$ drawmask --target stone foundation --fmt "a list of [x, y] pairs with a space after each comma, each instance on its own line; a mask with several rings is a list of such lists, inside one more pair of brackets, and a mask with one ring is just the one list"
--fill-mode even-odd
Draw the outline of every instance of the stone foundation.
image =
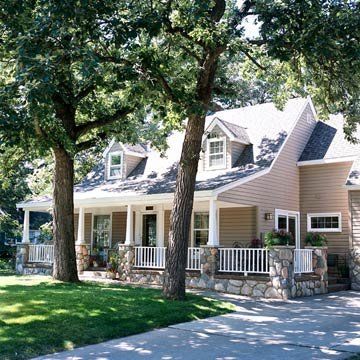
[[89, 267], [90, 261], [90, 257], [88, 249], [86, 244], [77, 244], [75, 245], [76, 257], [77, 269], [78, 273], [81, 273]]
[[[200, 271], [186, 271], [186, 288], [204, 289], [259, 298], [265, 298], [286, 299], [326, 293], [328, 284], [327, 269], [327, 248], [313, 248], [313, 267], [314, 273], [303, 275], [294, 274], [294, 247], [288, 246], [280, 246], [269, 249], [269, 274], [248, 276], [231, 273], [219, 273], [219, 251], [217, 247], [200, 247]], [[143, 284], [163, 285], [164, 279], [164, 270], [134, 269], [135, 255], [134, 246], [126, 245], [120, 245], [118, 255], [118, 272], [120, 281]], [[16, 269], [19, 274], [38, 274], [51, 275], [53, 267], [40, 264], [28, 264], [28, 245], [22, 243], [18, 248], [16, 260]], [[77, 263], [78, 271], [81, 272], [89, 266], [89, 255], [86, 245], [76, 245]], [[354, 253], [351, 269], [354, 289], [360, 290], [360, 249]]]
[[28, 259], [29, 252], [29, 248], [28, 244], [18, 244], [17, 247], [16, 256], [16, 260], [15, 269], [17, 274], [24, 274], [24, 267], [26, 266]]
[[355, 248], [350, 251], [350, 271], [351, 289], [359, 291], [360, 289], [360, 248]]
[[52, 276], [53, 269], [52, 265], [31, 263], [33, 264], [28, 264], [24, 266], [22, 275], [23, 274], [26, 275], [43, 275]]

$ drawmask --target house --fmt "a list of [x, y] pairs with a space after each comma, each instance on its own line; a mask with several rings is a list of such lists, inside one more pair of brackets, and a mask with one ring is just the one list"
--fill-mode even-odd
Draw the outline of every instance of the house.
[[[360, 146], [348, 143], [344, 138], [342, 116], [334, 116], [326, 123], [318, 121], [311, 99], [296, 98], [288, 101], [283, 110], [279, 110], [271, 103], [217, 112], [207, 117], [197, 180], [189, 241], [188, 270], [199, 270], [203, 268], [204, 249], [218, 248], [217, 274], [269, 274], [274, 261], [265, 249], [254, 249], [264, 238], [265, 233], [277, 229], [289, 232], [295, 249], [291, 254], [294, 264], [291, 273], [314, 273], [314, 259], [322, 255], [304, 247], [307, 232], [324, 232], [328, 240], [328, 255], [334, 266], [346, 266], [350, 252], [360, 244], [359, 210], [360, 206]], [[104, 152], [102, 161], [75, 189], [74, 195], [76, 231], [75, 235], [78, 248], [85, 247], [78, 258], [80, 271], [89, 266], [94, 256], [105, 261], [109, 251], [121, 244], [134, 248], [134, 268], [139, 269], [162, 269], [164, 265], [171, 210], [177, 170], [184, 133], [175, 131], [168, 139], [169, 147], [164, 156], [147, 145], [122, 144], [112, 141]], [[51, 206], [51, 197], [45, 197], [18, 204], [25, 212], [24, 243], [28, 243], [28, 220], [30, 211], [47, 211]], [[321, 272], [322, 279], [327, 287], [327, 280]], [[278, 268], [273, 275], [280, 277]]]

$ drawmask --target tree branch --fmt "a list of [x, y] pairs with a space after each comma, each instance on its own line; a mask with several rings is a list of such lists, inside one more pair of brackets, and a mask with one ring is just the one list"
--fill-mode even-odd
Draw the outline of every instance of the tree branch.
[[86, 87], [81, 90], [80, 91], [75, 97], [76, 102], [78, 102], [84, 98], [92, 92], [96, 88], [93, 84]]
[[113, 115], [101, 117], [93, 121], [82, 124], [77, 126], [76, 129], [76, 137], [78, 138], [83, 135], [87, 133], [91, 130], [100, 128], [104, 126], [110, 125], [118, 120], [125, 117], [135, 109], [133, 108], [129, 108], [123, 107], [125, 108], [118, 109]]
[[267, 68], [261, 65], [246, 49], [240, 49], [240, 51], [244, 53], [248, 59], [252, 61], [256, 66], [262, 70], [267, 70]]
[[77, 152], [80, 152], [88, 149], [97, 145], [98, 141], [100, 140], [104, 140], [108, 137], [107, 136], [106, 132], [102, 132], [98, 134], [95, 137], [88, 140], [83, 141], [77, 144], [76, 143], [76, 148]]

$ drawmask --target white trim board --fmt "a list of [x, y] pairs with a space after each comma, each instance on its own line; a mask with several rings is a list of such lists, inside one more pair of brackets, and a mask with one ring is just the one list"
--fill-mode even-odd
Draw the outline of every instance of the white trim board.
[[297, 166], [302, 167], [302, 166], [306, 166], [319, 165], [336, 163], [345, 162], [354, 162], [352, 161], [356, 160], [357, 156], [353, 155], [351, 156], [347, 156], [334, 158], [330, 158], [313, 160], [299, 161], [297, 162]]

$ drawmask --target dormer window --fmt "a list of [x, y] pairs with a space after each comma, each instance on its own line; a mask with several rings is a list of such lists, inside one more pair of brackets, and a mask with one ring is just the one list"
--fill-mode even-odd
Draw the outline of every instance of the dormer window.
[[221, 138], [215, 137], [208, 139], [208, 165], [209, 169], [220, 169], [225, 167], [226, 165], [226, 138], [224, 137]]
[[123, 154], [123, 153], [124, 152], [113, 152], [109, 154], [108, 173], [108, 178], [111, 179], [118, 179], [122, 177]]

